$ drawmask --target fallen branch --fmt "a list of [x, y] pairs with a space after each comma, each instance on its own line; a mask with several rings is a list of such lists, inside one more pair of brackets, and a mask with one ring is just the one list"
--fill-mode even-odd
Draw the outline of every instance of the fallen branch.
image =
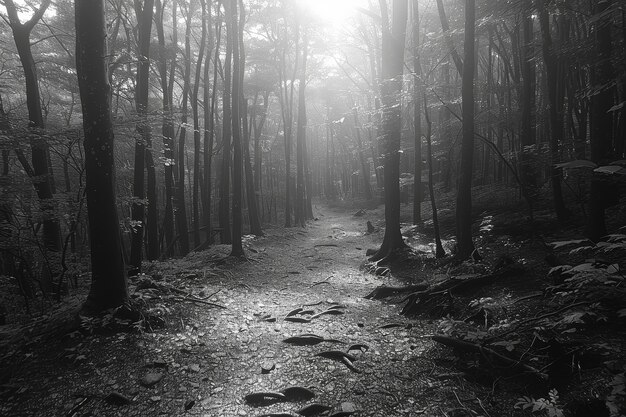
[[594, 303], [589, 301], [585, 301], [577, 303], [565, 306], [561, 308], [542, 315], [533, 317], [520, 321], [517, 325], [498, 335], [485, 339], [485, 343], [493, 340], [497, 338], [501, 338], [505, 336], [518, 330], [522, 326], [529, 323], [542, 320], [559, 314], [570, 309], [581, 306], [588, 305]]
[[210, 302], [194, 297], [188, 296], [185, 297], [175, 297], [179, 300], [185, 301], [189, 301], [200, 304], [207, 305], [219, 308], [226, 309], [228, 308], [222, 305]]
[[493, 362], [498, 362], [513, 369], [516, 369], [529, 374], [537, 378], [542, 381], [547, 381], [548, 377], [546, 374], [533, 367], [518, 360], [507, 357], [493, 350], [480, 345], [455, 338], [441, 335], [436, 335], [431, 338], [437, 342], [456, 349], [469, 352], [480, 353], [484, 358]]
[[370, 299], [380, 299], [389, 297], [400, 294], [408, 293], [412, 293], [425, 290], [428, 288], [428, 284], [414, 284], [416, 285], [411, 285], [399, 287], [393, 286], [387, 286], [383, 285], [376, 288], [371, 292], [363, 298]]

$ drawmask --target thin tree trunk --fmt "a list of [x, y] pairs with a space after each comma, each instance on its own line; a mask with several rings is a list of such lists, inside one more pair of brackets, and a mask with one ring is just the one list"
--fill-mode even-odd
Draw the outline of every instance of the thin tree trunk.
[[[165, 187], [165, 209], [163, 223], [163, 231], [165, 239], [165, 256], [171, 256], [174, 243], [174, 232], [173, 195], [173, 163], [174, 159], [173, 150], [174, 146], [173, 141], [173, 132], [171, 102], [167, 71], [167, 61], [168, 57], [166, 52], [163, 22], [163, 6], [160, 0], [156, 0], [156, 14], [155, 18], [158, 41], [160, 52], [159, 57], [158, 68], [162, 93], [162, 98], [163, 118], [161, 131], [163, 139], [164, 155], [165, 161], [164, 165]], [[176, 60], [175, 54], [171, 59]]]
[[419, 56], [419, 47], [420, 43], [419, 30], [419, 5], [418, 0], [413, 0], [412, 4], [412, 26], [413, 34], [412, 38], [413, 66], [414, 78], [413, 87], [414, 121], [414, 166], [413, 213], [413, 225], [422, 224], [421, 212], [422, 193], [422, 144], [420, 96], [422, 80], [421, 68]]
[[457, 255], [461, 260], [469, 257], [475, 249], [473, 244], [471, 227], [472, 223], [472, 200], [471, 191], [473, 172], [474, 135], [474, 93], [473, 89], [474, 75], [475, 15], [475, 0], [467, 0], [465, 6], [465, 30], [464, 59], [462, 83], [462, 129], [463, 133], [461, 149], [461, 163], [456, 204], [456, 219]]
[[188, 110], [191, 70], [191, 23], [193, 12], [193, 4], [189, 3], [186, 19], [184, 76], [183, 84], [181, 116], [181, 126], [178, 143], [178, 155], [177, 159], [178, 177], [175, 198], [175, 214], [180, 245], [180, 252], [182, 256], [186, 256], [190, 249], [185, 198], [185, 160], [186, 156], [185, 147], [188, 117]]
[[559, 69], [550, 31], [549, 15], [543, 4], [543, 0], [536, 1], [538, 7], [540, 24], [543, 43], [543, 55], [548, 87], [549, 117], [550, 121], [550, 144], [551, 179], [555, 212], [559, 221], [563, 222], [568, 218], [569, 214], [563, 198], [561, 185], [562, 175], [561, 169], [557, 169], [556, 165], [560, 160], [559, 150], [563, 143], [564, 138], [563, 129], [562, 99], [559, 98]]
[[432, 124], [430, 118], [426, 96], [425, 92], [423, 93], [424, 107], [424, 112], [427, 128], [426, 133], [426, 137], [428, 169], [428, 185], [431, 204], [433, 226], [435, 238], [435, 254], [436, 258], [440, 258], [445, 257], [446, 253], [442, 245], [435, 196], [433, 175], [432, 146], [431, 136], [432, 128]]
[[240, 42], [238, 24], [238, 0], [231, 0], [231, 7], [227, 16], [230, 21], [230, 29], [229, 33], [232, 32], [232, 51], [233, 59], [232, 90], [232, 126], [233, 148], [233, 187], [232, 210], [233, 227], [232, 228], [232, 241], [231, 256], [244, 256], [242, 241], [242, 206], [243, 164], [241, 130], [241, 98], [242, 94], [241, 85], [241, 73], [243, 69], [241, 65]]
[[[232, 127], [232, 113], [231, 102], [232, 74], [231, 74], [233, 54], [233, 46], [236, 36], [233, 32], [232, 21], [230, 14], [230, 0], [226, 0], [224, 3], [226, 27], [227, 31], [226, 56], [226, 60], [223, 71], [224, 75], [223, 104], [222, 156], [220, 186], [219, 215], [219, 223], [221, 230], [221, 244], [228, 244], [232, 243], [229, 202], [230, 196], [231, 145]], [[233, 104], [237, 100], [232, 100]]]
[[[145, 218], [145, 196], [144, 173], [147, 160], [148, 144], [151, 144], [151, 130], [147, 115], [149, 87], [150, 55], [150, 47], [152, 20], [154, 8], [154, 0], [146, 0], [142, 6], [139, 2], [135, 2], [135, 13], [138, 24], [138, 52], [139, 60], [137, 66], [135, 104], [138, 120], [136, 127], [135, 152], [135, 162], [133, 180], [133, 195], [135, 200], [132, 205], [131, 216], [133, 222], [130, 260], [131, 272], [134, 276], [141, 272], [141, 266], [143, 250], [143, 242]], [[150, 250], [149, 259], [153, 260], [158, 258], [158, 240], [156, 224], [152, 224], [154, 217], [150, 223], [148, 246]], [[156, 214], [156, 201], [152, 201], [151, 217]], [[150, 186], [155, 187], [154, 172], [153, 168], [150, 178]], [[154, 188], [151, 192], [153, 199], [157, 196]]]
[[306, 88], [306, 73], [308, 49], [308, 42], [306, 28], [303, 35], [302, 55], [302, 66], [300, 70], [298, 93], [298, 113], [296, 139], [296, 159], [297, 166], [296, 189], [295, 220], [295, 224], [301, 226], [305, 226], [306, 208], [306, 194], [308, 191], [305, 186], [305, 152], [304, 150], [306, 138], [306, 126], [307, 122], [306, 105], [306, 98], [305, 94]]
[[[201, 243], [200, 231], [201, 227], [200, 206], [201, 159], [200, 151], [201, 147], [201, 134], [199, 120], [200, 120], [199, 109], [199, 90], [202, 79], [202, 67], [206, 46], [207, 30], [205, 20], [207, 15], [206, 6], [206, 1], [201, 1], [201, 14], [202, 18], [201, 37], [200, 44], [198, 50], [198, 57], [195, 69], [195, 79], [191, 96], [191, 103], [193, 115], [194, 139], [194, 155], [193, 178], [192, 201], [194, 248], [200, 247]], [[204, 84], [209, 83], [205, 77]]]

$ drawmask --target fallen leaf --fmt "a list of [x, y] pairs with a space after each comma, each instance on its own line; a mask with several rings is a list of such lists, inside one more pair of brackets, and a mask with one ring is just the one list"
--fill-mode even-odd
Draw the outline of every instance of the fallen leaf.
[[112, 391], [114, 392], [109, 393], [104, 399], [107, 403], [120, 406], [129, 404], [131, 403], [131, 399], [124, 395], [116, 391]]
[[318, 403], [313, 403], [304, 407], [297, 411], [297, 414], [307, 417], [312, 416], [318, 415], [331, 409], [331, 407]]
[[285, 395], [279, 392], [257, 392], [255, 393], [247, 394], [244, 398], [247, 403], [254, 405], [261, 406], [273, 404], [277, 402], [281, 402], [286, 400]]
[[304, 309], [300, 307], [293, 310], [288, 313], [287, 313], [286, 317], [290, 317], [295, 315], [299, 313]]
[[286, 397], [287, 401], [305, 401], [311, 399], [315, 397], [315, 393], [310, 390], [306, 388], [297, 386], [292, 387], [288, 387], [280, 391]]
[[283, 340], [284, 343], [292, 344], [298, 346], [302, 346], [315, 345], [320, 343], [324, 341], [324, 338], [320, 336], [312, 334], [302, 334], [304, 335], [294, 336]]
[[310, 319], [299, 317], [285, 317], [284, 321], [287, 321], [301, 323], [310, 323], [311, 321]]
[[314, 319], [324, 315], [341, 315], [345, 314], [345, 312], [341, 310], [337, 309], [330, 309], [323, 311], [312, 316], [311, 315], [311, 319]]
[[187, 411], [191, 409], [195, 404], [195, 400], [187, 400], [184, 405], [184, 409]]

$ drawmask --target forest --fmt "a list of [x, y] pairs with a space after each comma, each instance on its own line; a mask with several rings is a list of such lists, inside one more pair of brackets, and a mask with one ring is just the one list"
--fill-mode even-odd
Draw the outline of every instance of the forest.
[[620, 416], [626, 414], [626, 291], [624, 285], [626, 227], [626, 0], [149, 0], [0, 0], [0, 416], [185, 415], [220, 416]]

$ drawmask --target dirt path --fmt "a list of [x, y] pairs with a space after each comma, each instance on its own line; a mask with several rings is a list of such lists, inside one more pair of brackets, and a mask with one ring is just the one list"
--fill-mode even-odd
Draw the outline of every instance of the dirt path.
[[[190, 269], [189, 261], [198, 268], [188, 276], [189, 290], [195, 294], [214, 294], [209, 300], [227, 307], [219, 309], [196, 303], [180, 303], [168, 309], [180, 312], [179, 323], [169, 324], [167, 330], [150, 333], [66, 338], [47, 347], [33, 346], [31, 350], [17, 354], [23, 365], [9, 383], [17, 389], [0, 408], [0, 415], [64, 415], [84, 398], [89, 398], [74, 415], [154, 415], [257, 416], [267, 413], [292, 413], [311, 402], [323, 403], [337, 411], [354, 407], [358, 416], [397, 416], [442, 415], [438, 408], [450, 409], [450, 403], [460, 401], [452, 391], [442, 389], [442, 378], [433, 376], [434, 364], [425, 354], [433, 345], [428, 336], [433, 333], [432, 323], [409, 321], [398, 315], [398, 307], [364, 299], [365, 295], [381, 283], [381, 279], [359, 270], [367, 248], [374, 247], [382, 240], [380, 235], [364, 235], [367, 220], [380, 218], [380, 213], [367, 213], [363, 216], [324, 207], [316, 210], [317, 219], [304, 228], [268, 229], [266, 237], [250, 240], [247, 245], [248, 261], [230, 262], [218, 272], [202, 270], [204, 254], [195, 254], [192, 260], [170, 262], [165, 270]], [[291, 386], [307, 387], [317, 395], [308, 402], [283, 402], [255, 408], [244, 401], [244, 395], [255, 392], [278, 391]], [[285, 315], [300, 306], [318, 313], [338, 303], [345, 315], [321, 315], [307, 323], [284, 321]], [[353, 350], [355, 372], [343, 363], [315, 355], [328, 350], [345, 350], [352, 344], [367, 345], [366, 352]], [[294, 346], [283, 342], [284, 338], [309, 333], [345, 342], [341, 344], [325, 342], [312, 346]], [[110, 392], [118, 392], [132, 401], [124, 406], [112, 405], [103, 400]], [[148, 388], [140, 382], [148, 373], [161, 379]], [[270, 373], [262, 374], [262, 366], [275, 367]], [[311, 315], [295, 315], [306, 319]]]

